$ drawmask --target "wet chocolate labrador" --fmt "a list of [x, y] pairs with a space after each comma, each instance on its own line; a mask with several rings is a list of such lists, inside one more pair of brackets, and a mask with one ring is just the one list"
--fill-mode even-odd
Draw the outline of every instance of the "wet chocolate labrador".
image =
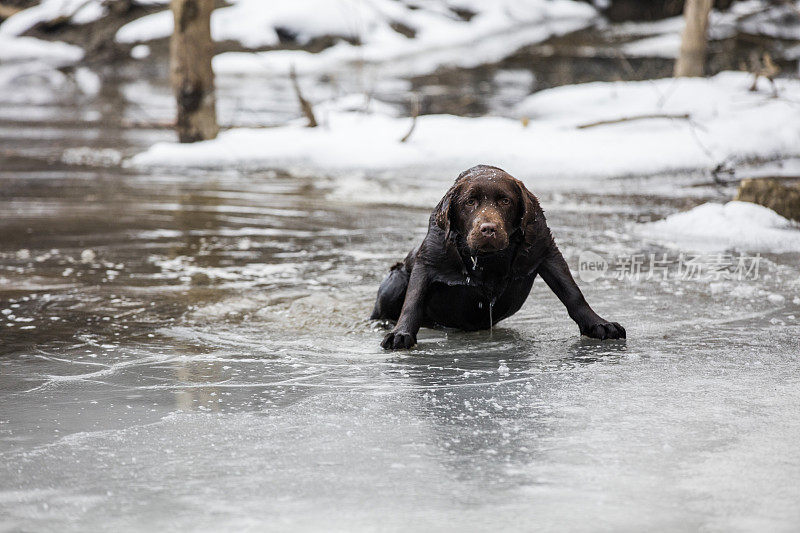
[[578, 325], [581, 335], [601, 339], [626, 338], [626, 331], [620, 324], [603, 319], [590, 307], [572, 277], [569, 269], [554, 241], [537, 198], [521, 182], [497, 167], [481, 165], [463, 171], [430, 216], [428, 232], [421, 245], [409, 253], [404, 261], [394, 265], [380, 286], [371, 319], [386, 319], [396, 321], [395, 327], [383, 339], [381, 346], [386, 349], [411, 348], [421, 327], [450, 327], [466, 330], [487, 329], [518, 311], [528, 296], [536, 275], [540, 276], [566, 307], [569, 315]]

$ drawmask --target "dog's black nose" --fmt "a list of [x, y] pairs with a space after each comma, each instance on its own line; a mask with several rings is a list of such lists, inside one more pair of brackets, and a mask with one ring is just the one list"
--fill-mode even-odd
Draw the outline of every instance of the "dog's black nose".
[[497, 226], [493, 223], [484, 223], [480, 225], [480, 230], [482, 234], [488, 237], [493, 237], [496, 233]]

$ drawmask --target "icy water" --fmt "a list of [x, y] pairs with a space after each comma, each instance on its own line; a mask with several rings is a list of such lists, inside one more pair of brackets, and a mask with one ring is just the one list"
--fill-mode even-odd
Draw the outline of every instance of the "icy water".
[[[378, 348], [384, 330], [366, 320], [381, 276], [423, 236], [428, 214], [455, 175], [418, 170], [402, 175], [347, 173], [336, 175], [280, 171], [146, 172], [120, 169], [114, 162], [171, 133], [115, 125], [123, 101], [126, 116], [160, 116], [157, 100], [130, 105], [147, 85], [105, 88], [97, 99], [78, 95], [58, 102], [47, 92], [4, 93], [0, 144], [0, 529], [11, 531], [374, 531], [544, 530], [549, 531], [796, 531], [800, 523], [800, 416], [798, 254], [764, 255], [758, 279], [742, 281], [620, 280], [610, 276], [580, 285], [596, 311], [628, 328], [628, 342], [582, 340], [560, 303], [539, 279], [524, 309], [491, 332], [422, 331], [417, 349], [397, 354]], [[701, 185], [705, 178], [671, 176], [592, 183], [561, 182], [520, 175], [540, 197], [555, 235], [573, 269], [582, 250], [608, 255], [681, 253], [635, 237], [632, 226], [731, 192]]]

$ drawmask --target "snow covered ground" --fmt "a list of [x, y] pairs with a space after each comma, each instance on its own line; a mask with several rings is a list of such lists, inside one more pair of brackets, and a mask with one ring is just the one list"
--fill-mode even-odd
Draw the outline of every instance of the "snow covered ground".
[[83, 50], [79, 47], [61, 42], [50, 42], [30, 37], [17, 37], [0, 34], [0, 59], [3, 63], [22, 62], [38, 60], [51, 64], [62, 65], [76, 63], [84, 57]]
[[732, 201], [725, 204], [707, 203], [688, 211], [671, 215], [662, 220], [647, 224], [640, 225], [636, 231], [641, 235], [686, 250], [716, 251], [737, 250], [768, 252], [800, 252], [800, 227], [766, 207], [747, 202]]
[[[759, 92], [749, 92], [750, 75], [730, 72], [707, 79], [665, 79], [639, 82], [593, 83], [562, 87], [536, 93], [517, 105], [518, 118], [496, 117], [469, 118], [446, 115], [420, 116], [408, 142], [398, 142], [410, 128], [411, 119], [382, 112], [335, 111], [321, 108], [323, 127], [308, 129], [300, 121], [281, 127], [263, 129], [236, 129], [222, 133], [216, 140], [190, 145], [162, 142], [129, 160], [132, 166], [247, 167], [294, 165], [326, 171], [350, 169], [382, 170], [421, 167], [455, 170], [480, 162], [493, 163], [521, 176], [545, 175], [567, 179], [578, 177], [613, 177], [710, 168], [729, 158], [768, 158], [800, 151], [800, 104], [800, 81], [779, 79], [780, 97], [773, 98], [765, 85]], [[664, 115], [677, 118], [647, 118], [581, 128], [595, 122], [636, 118], [645, 115]]]
[[[587, 4], [567, 0], [506, 0], [489, 2], [453, 1], [428, 2], [413, 6], [391, 0], [304, 0], [269, 4], [260, 0], [237, 0], [232, 6], [215, 10], [212, 16], [212, 36], [217, 41], [235, 40], [247, 49], [279, 45], [279, 32], [290, 35], [301, 45], [321, 36], [339, 36], [355, 42], [341, 42], [319, 53], [302, 50], [284, 50], [255, 53], [230, 52], [219, 55], [214, 61], [215, 71], [220, 74], [286, 74], [292, 64], [301, 73], [331, 72], [343, 66], [371, 64], [381, 66], [381, 70], [401, 71], [406, 74], [429, 72], [442, 65], [466, 67], [499, 60], [523, 46], [590, 25], [597, 20], [597, 12]], [[121, 43], [139, 43], [167, 37], [172, 32], [173, 20], [170, 11], [162, 11], [131, 22], [117, 31], [116, 40]], [[450, 8], [468, 9], [474, 15], [467, 21]]]

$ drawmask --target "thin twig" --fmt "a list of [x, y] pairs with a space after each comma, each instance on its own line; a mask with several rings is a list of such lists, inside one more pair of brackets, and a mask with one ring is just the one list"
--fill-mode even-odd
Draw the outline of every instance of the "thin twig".
[[412, 109], [412, 122], [409, 131], [400, 139], [399, 143], [405, 143], [410, 137], [414, 131], [417, 122], [417, 118], [420, 112], [420, 100], [418, 96], [414, 100], [414, 105]]
[[712, 183], [700, 183], [692, 185], [699, 187], [709, 185], [729, 185], [741, 183], [744, 180], [750, 179], [767, 180], [773, 180], [781, 182], [788, 182], [793, 184], [799, 182], [800, 182], [800, 176], [786, 175], [788, 176], [754, 176], [735, 177], [726, 180], [713, 175], [714, 179]]
[[723, 179], [722, 176], [724, 174], [731, 176], [735, 176], [735, 167], [731, 166], [730, 165], [728, 160], [724, 160], [717, 165], [711, 172], [711, 175], [715, 184], [720, 185], [726, 185], [738, 181], [737, 179]]
[[175, 120], [159, 121], [153, 121], [149, 122], [145, 121], [138, 121], [126, 119], [121, 120], [121, 125], [126, 128], [162, 129], [174, 129], [176, 125]]
[[302, 111], [308, 122], [307, 127], [313, 128], [318, 126], [314, 113], [312, 105], [303, 97], [297, 78], [294, 66], [292, 65], [290, 69], [290, 78], [291, 80]]
[[605, 125], [641, 120], [666, 118], [667, 119], [677, 119], [690, 120], [690, 114], [642, 114], [644, 115], [639, 115], [607, 120], [604, 120], [578, 125], [576, 129], [585, 129]]
[[774, 80], [776, 76], [780, 73], [781, 68], [773, 62], [769, 53], [765, 52], [763, 55], [763, 64], [754, 52], [751, 56], [751, 72], [754, 76], [752, 84], [749, 90], [753, 92], [757, 91], [759, 77], [763, 77], [768, 80], [771, 85], [773, 92], [773, 97], [778, 98], [778, 90]]

